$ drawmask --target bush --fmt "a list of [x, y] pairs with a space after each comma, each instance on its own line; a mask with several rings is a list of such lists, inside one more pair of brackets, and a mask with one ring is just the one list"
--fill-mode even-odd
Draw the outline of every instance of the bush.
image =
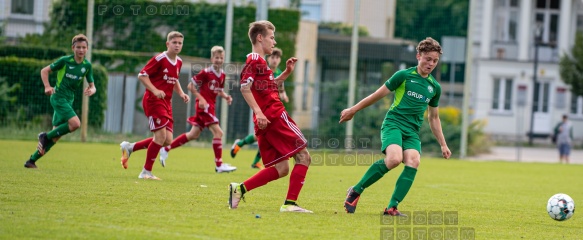
[[[439, 111], [443, 134], [447, 144], [454, 156], [457, 155], [461, 145], [461, 123], [462, 117], [460, 109], [453, 107], [441, 107]], [[483, 130], [485, 126], [485, 121], [481, 120], [474, 120], [468, 127], [468, 144], [467, 155], [470, 156], [482, 153], [486, 153], [492, 145], [492, 143], [488, 136]], [[420, 130], [420, 136], [422, 147], [422, 151], [425, 153], [440, 155], [441, 153], [441, 148], [431, 131], [426, 114], [425, 113], [424, 121]]]
[[[7, 71], [0, 71], [0, 78], [5, 78], [9, 86], [20, 85], [20, 87], [9, 93], [10, 97], [16, 97], [16, 101], [8, 107], [8, 113], [0, 115], [0, 122], [7, 123], [11, 122], [20, 125], [38, 116], [47, 115], [51, 116], [53, 111], [48, 98], [44, 93], [44, 86], [40, 77], [40, 70], [52, 62], [49, 60], [40, 60], [28, 58], [18, 58], [13, 56], [11, 57], [0, 57], [0, 66]], [[107, 71], [102, 67], [94, 64], [93, 69], [95, 84], [97, 91], [90, 99], [89, 105], [90, 109], [89, 116], [89, 126], [101, 127], [104, 120], [104, 114], [106, 106], [107, 76]], [[79, 90], [75, 96], [74, 109], [80, 118], [81, 116], [81, 102], [82, 90]], [[49, 81], [53, 87], [56, 81], [56, 75], [54, 73], [49, 76]]]
[[18, 46], [0, 46], [0, 57], [7, 57], [12, 56], [22, 58], [27, 58], [43, 60], [53, 60], [65, 55], [70, 54], [61, 49], [57, 48], [52, 48], [32, 46], [20, 45]]

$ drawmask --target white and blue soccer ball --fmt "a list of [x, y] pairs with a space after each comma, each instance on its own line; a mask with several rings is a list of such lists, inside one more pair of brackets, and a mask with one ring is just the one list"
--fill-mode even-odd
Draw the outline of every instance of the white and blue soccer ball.
[[575, 204], [572, 198], [566, 194], [560, 193], [554, 195], [548, 200], [547, 207], [547, 211], [550, 217], [555, 220], [559, 221], [563, 221], [568, 219], [572, 217], [575, 211]]

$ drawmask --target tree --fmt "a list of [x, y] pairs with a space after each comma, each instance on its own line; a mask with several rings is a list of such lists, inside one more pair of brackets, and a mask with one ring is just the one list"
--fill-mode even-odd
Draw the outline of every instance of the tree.
[[575, 95], [579, 96], [583, 96], [583, 33], [578, 31], [576, 35], [575, 44], [570, 53], [563, 54], [561, 58], [559, 63], [560, 71], [560, 75], [562, 79], [567, 85], [571, 86], [571, 92]]
[[431, 37], [439, 41], [441, 40], [442, 36], [467, 36], [467, 27], [469, 7], [469, 0], [445, 0], [441, 1], [425, 0], [409, 1], [411, 0], [397, 0], [396, 18], [395, 27], [395, 36], [400, 38], [421, 41], [427, 37]]

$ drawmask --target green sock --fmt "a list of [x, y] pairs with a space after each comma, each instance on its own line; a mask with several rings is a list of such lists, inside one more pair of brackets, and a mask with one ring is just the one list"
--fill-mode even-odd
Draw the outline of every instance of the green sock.
[[[37, 150], [31, 155], [30, 160], [33, 160], [31, 161], [35, 162], [42, 157], [39, 153], [39, 151]], [[45, 148], [45, 155], [56, 143], [52, 141], [49, 141], [49, 143]]]
[[284, 201], [284, 205], [296, 205], [295, 201], [294, 200], [290, 200], [287, 199]]
[[47, 137], [50, 139], [57, 138], [55, 137], [60, 137], [69, 133], [70, 133], [68, 123], [64, 123], [58, 126], [58, 127], [47, 133]]
[[380, 159], [372, 164], [362, 178], [353, 188], [354, 191], [360, 194], [368, 187], [370, 186], [383, 177], [389, 170], [386, 166], [384, 159]]
[[396, 182], [396, 184], [394, 192], [389, 203], [388, 208], [395, 207], [397, 207], [400, 202], [404, 199], [412, 185], [417, 171], [417, 169], [412, 167], [406, 166], [405, 166], [403, 171]]
[[240, 147], [241, 147], [247, 144], [251, 144], [255, 142], [256, 140], [255, 141], [255, 136], [252, 134], [251, 134], [247, 136], [241, 141], [239, 141], [237, 145]]
[[254, 160], [252, 164], [252, 166], [253, 166], [258, 163], [261, 159], [261, 156], [259, 151], [258, 151]]

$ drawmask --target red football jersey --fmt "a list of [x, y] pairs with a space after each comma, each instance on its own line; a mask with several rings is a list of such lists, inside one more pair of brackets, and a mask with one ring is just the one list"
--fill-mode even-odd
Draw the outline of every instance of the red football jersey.
[[[179, 75], [182, 64], [181, 58], [177, 56], [175, 62], [171, 61], [166, 54], [166, 52], [162, 52], [149, 60], [145, 67], [140, 71], [139, 76], [148, 76], [151, 82], [156, 88], [165, 92], [165, 99], [169, 104], [172, 97], [174, 86], [179, 83]], [[152, 100], [157, 98], [153, 93], [146, 89], [144, 96], [144, 100]]]
[[[243, 86], [251, 84], [251, 88], [250, 88], [255, 100], [266, 117], [270, 120], [280, 117], [282, 112], [285, 111], [284, 104], [279, 100], [278, 88], [274, 78], [272, 70], [268, 66], [267, 62], [257, 53], [251, 53], [247, 55], [246, 64], [242, 71], [240, 84]], [[254, 119], [255, 121], [255, 114]]]
[[[198, 86], [198, 91], [207, 102], [213, 110], [216, 103], [216, 98], [219, 93], [223, 91], [225, 78], [225, 74], [222, 69], [217, 73], [212, 66], [202, 70], [196, 75], [192, 77], [192, 81]], [[196, 98], [196, 106], [198, 109], [198, 104], [199, 100]]]

